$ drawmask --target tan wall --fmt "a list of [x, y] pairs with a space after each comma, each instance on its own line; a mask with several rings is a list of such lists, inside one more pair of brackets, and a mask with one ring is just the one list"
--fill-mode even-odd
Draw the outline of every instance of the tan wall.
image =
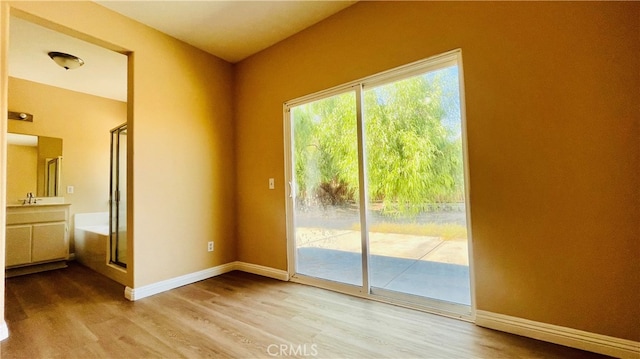
[[[470, 166], [470, 184], [477, 309], [638, 341], [640, 337], [640, 279], [640, 243], [639, 152], [640, 88], [640, 3], [550, 3], [362, 2], [236, 65], [238, 260], [286, 270], [285, 198], [282, 102], [456, 48], [463, 50]], [[268, 177], [276, 177], [276, 190], [267, 190]]]
[[[98, 212], [105, 212], [109, 210], [110, 142], [110, 130], [127, 120], [127, 103], [67, 90], [16, 78], [9, 78], [9, 108], [34, 114], [34, 122], [8, 121], [8, 132], [62, 138], [62, 166], [60, 195], [65, 197], [65, 202], [70, 204], [70, 219], [75, 213]], [[73, 230], [70, 231], [71, 243], [70, 253], [74, 253]], [[67, 194], [65, 188], [69, 185], [74, 186], [74, 194]], [[7, 201], [15, 199], [8, 194]], [[20, 193], [20, 198], [24, 198], [24, 193]]]
[[[133, 258], [129, 266], [130, 279], [128, 285], [134, 288], [205, 269], [236, 259], [234, 191], [234, 156], [232, 110], [232, 66], [222, 60], [108, 10], [92, 2], [18, 2], [9, 2], [13, 14], [44, 25], [60, 24], [54, 27], [69, 34], [119, 50], [132, 52], [130, 59], [133, 90], [130, 94], [128, 147], [130, 151], [129, 211], [132, 215], [129, 222], [130, 236], [127, 247]], [[206, 252], [207, 241], [215, 241], [215, 253]]]
[[36, 194], [37, 182], [37, 173], [38, 150], [36, 146], [7, 145], [7, 203], [20, 203], [16, 200], [25, 198], [28, 192]]

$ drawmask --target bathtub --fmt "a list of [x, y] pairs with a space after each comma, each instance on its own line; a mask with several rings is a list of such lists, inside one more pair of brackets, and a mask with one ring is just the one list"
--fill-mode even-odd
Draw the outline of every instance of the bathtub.
[[98, 212], [96, 213], [79, 213], [75, 214], [74, 219], [75, 259], [80, 263], [124, 285], [127, 285], [126, 280], [127, 274], [126, 270], [115, 265], [109, 264], [109, 212]]

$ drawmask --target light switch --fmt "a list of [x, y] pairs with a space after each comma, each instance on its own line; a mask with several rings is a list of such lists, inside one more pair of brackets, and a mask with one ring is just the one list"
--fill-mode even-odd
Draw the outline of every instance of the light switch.
[[73, 194], [74, 192], [74, 186], [67, 186], [67, 194]]
[[275, 189], [275, 182], [274, 178], [269, 178], [269, 189], [271, 189], [271, 190]]

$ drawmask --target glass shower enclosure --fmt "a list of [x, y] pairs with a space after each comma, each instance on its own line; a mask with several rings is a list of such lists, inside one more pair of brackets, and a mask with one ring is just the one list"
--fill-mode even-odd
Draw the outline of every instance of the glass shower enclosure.
[[127, 268], [127, 124], [125, 123], [111, 130], [110, 192], [110, 197], [109, 201], [110, 205], [110, 250], [109, 263], [123, 268]]

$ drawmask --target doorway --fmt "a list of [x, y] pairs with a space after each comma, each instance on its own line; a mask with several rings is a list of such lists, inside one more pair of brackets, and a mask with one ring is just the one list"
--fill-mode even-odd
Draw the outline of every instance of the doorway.
[[460, 50], [439, 56], [409, 65], [285, 104], [285, 120], [289, 134], [287, 168], [291, 187], [288, 204], [288, 222], [290, 269], [293, 280], [360, 295], [469, 316], [472, 303], [469, 257], [469, 229], [466, 187], [466, 165], [461, 60]]
[[[81, 39], [71, 34], [63, 32], [44, 19], [35, 22], [19, 10], [8, 17], [10, 46], [7, 53], [8, 79], [8, 106], [21, 112], [32, 113], [31, 121], [8, 121], [7, 130], [13, 133], [38, 135], [39, 139], [60, 139], [60, 153], [45, 156], [52, 160], [59, 156], [64, 156], [63, 166], [51, 160], [47, 166], [38, 164], [37, 197], [53, 197], [66, 204], [70, 204], [67, 231], [70, 257], [124, 284], [128, 283], [131, 276], [131, 245], [126, 232], [127, 202], [120, 199], [117, 257], [110, 258], [109, 232], [110, 140], [110, 130], [126, 121], [130, 123], [129, 81], [129, 52], [114, 47], [104, 47], [104, 42], [86, 35]], [[118, 166], [120, 197], [126, 199], [127, 170], [126, 131], [120, 133]], [[51, 49], [80, 57], [85, 65], [68, 70], [54, 62], [47, 52]], [[22, 179], [8, 173], [6, 183]], [[15, 201], [20, 197], [8, 194], [5, 201]], [[21, 190], [19, 195], [37, 190]], [[64, 155], [62, 152], [64, 138]]]

